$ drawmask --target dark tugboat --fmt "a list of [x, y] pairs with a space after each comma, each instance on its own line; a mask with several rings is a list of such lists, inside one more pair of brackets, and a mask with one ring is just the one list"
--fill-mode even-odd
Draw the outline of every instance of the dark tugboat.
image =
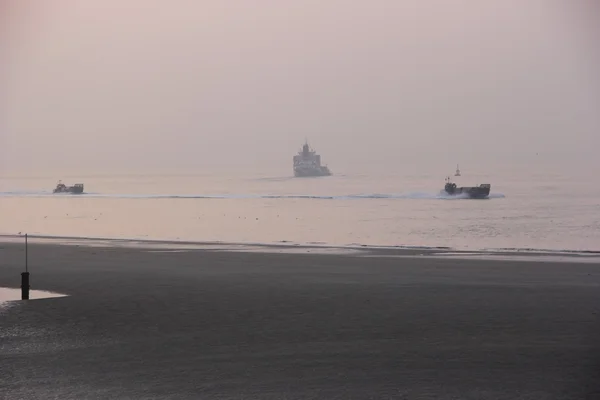
[[84, 185], [82, 184], [76, 184], [72, 186], [67, 186], [60, 181], [59, 182], [56, 187], [53, 191], [53, 193], [65, 193], [78, 194], [82, 194], [84, 189]]
[[471, 187], [458, 187], [455, 183], [451, 182], [450, 177], [447, 177], [445, 187], [444, 189], [447, 194], [452, 196], [465, 194], [474, 199], [483, 199], [488, 198], [491, 188], [491, 184], [483, 184]]
[[294, 175], [297, 177], [310, 177], [327, 176], [331, 175], [331, 172], [327, 166], [321, 165], [321, 156], [309, 147], [307, 141], [303, 146], [301, 151], [293, 157], [293, 161]]

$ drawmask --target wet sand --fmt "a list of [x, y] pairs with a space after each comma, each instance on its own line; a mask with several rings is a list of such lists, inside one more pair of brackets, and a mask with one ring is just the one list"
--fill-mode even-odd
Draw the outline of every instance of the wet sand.
[[[65, 293], [67, 297], [7, 303], [0, 310], [0, 398], [21, 399], [388, 399], [600, 399], [600, 263], [471, 260], [423, 257], [413, 250], [403, 253], [404, 257], [378, 257], [391, 254], [371, 252], [371, 258], [358, 255], [245, 253], [202, 250], [171, 251], [36, 244], [30, 246], [31, 289]], [[0, 287], [18, 287], [24, 258], [22, 246], [0, 243]]]

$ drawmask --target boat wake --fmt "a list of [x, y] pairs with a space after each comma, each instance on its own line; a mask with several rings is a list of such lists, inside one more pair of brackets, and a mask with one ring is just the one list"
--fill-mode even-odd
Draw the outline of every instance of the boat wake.
[[[350, 200], [373, 199], [410, 199], [433, 200], [439, 199], [450, 200], [468, 199], [467, 195], [458, 195], [452, 196], [448, 195], [443, 191], [437, 194], [418, 192], [394, 194], [381, 194], [377, 193], [369, 194], [330, 195], [288, 194], [114, 194], [92, 193], [85, 193], [75, 196], [68, 194], [54, 194], [50, 192], [42, 191], [38, 192], [26, 191], [13, 191], [11, 192], [0, 192], [0, 197], [21, 197], [80, 198], [78, 197], [95, 198], [128, 199], [233, 199], [304, 199], [327, 200]], [[489, 195], [489, 199], [500, 198], [506, 197], [499, 193], [495, 193]]]
[[[399, 194], [381, 194], [377, 193], [371, 194], [335, 195], [281, 194], [172, 194], [116, 194], [86, 193], [76, 196], [72, 196], [68, 194], [61, 194], [59, 195], [47, 192], [0, 192], [0, 197], [51, 197], [76, 198], [84, 196], [88, 198], [140, 199], [311, 199], [334, 200], [373, 199], [445, 199], [449, 200], [468, 199], [468, 195], [459, 195], [451, 196], [441, 192], [437, 194], [425, 193], [420, 192]], [[495, 193], [497, 194], [490, 194], [489, 198], [505, 198], [503, 194]]]

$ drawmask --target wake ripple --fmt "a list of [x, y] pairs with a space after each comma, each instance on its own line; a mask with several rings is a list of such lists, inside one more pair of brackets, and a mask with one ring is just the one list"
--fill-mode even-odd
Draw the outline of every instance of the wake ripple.
[[[77, 195], [69, 194], [54, 194], [50, 192], [12, 191], [10, 192], [0, 192], [0, 197], [28, 197], [41, 198], [48, 197], [81, 198], [79, 197], [92, 198], [129, 199], [304, 199], [327, 200], [349, 200], [372, 199], [414, 199], [431, 200], [438, 199], [449, 200], [468, 199], [467, 195], [450, 196], [442, 192], [437, 194], [419, 192], [396, 194], [381, 194], [377, 193], [369, 194], [338, 195], [334, 195], [276, 194], [216, 194], [212, 195], [208, 194], [110, 194], [94, 193], [85, 193]], [[489, 195], [489, 199], [500, 198], [506, 197], [499, 193], [494, 193]]]

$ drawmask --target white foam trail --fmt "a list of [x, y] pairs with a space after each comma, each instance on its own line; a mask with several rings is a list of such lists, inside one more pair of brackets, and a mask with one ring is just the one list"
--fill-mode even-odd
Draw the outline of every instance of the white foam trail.
[[6, 192], [0, 192], [0, 197], [34, 197], [51, 195], [52, 193], [44, 191], [8, 191]]
[[[0, 197], [24, 197], [43, 198], [47, 197], [56, 198], [78, 198], [82, 197], [89, 198], [137, 199], [305, 199], [328, 200], [349, 200], [372, 199], [399, 199], [428, 200], [441, 199], [450, 200], [469, 199], [468, 195], [464, 194], [451, 196], [442, 191], [437, 194], [418, 192], [395, 194], [382, 194], [378, 193], [368, 194], [336, 195], [282, 194], [191, 194], [114, 194], [86, 193], [74, 195], [72, 194], [55, 194], [48, 192], [13, 191], [11, 192], [0, 192]], [[498, 193], [492, 193], [488, 198], [505, 198], [504, 194]]]

